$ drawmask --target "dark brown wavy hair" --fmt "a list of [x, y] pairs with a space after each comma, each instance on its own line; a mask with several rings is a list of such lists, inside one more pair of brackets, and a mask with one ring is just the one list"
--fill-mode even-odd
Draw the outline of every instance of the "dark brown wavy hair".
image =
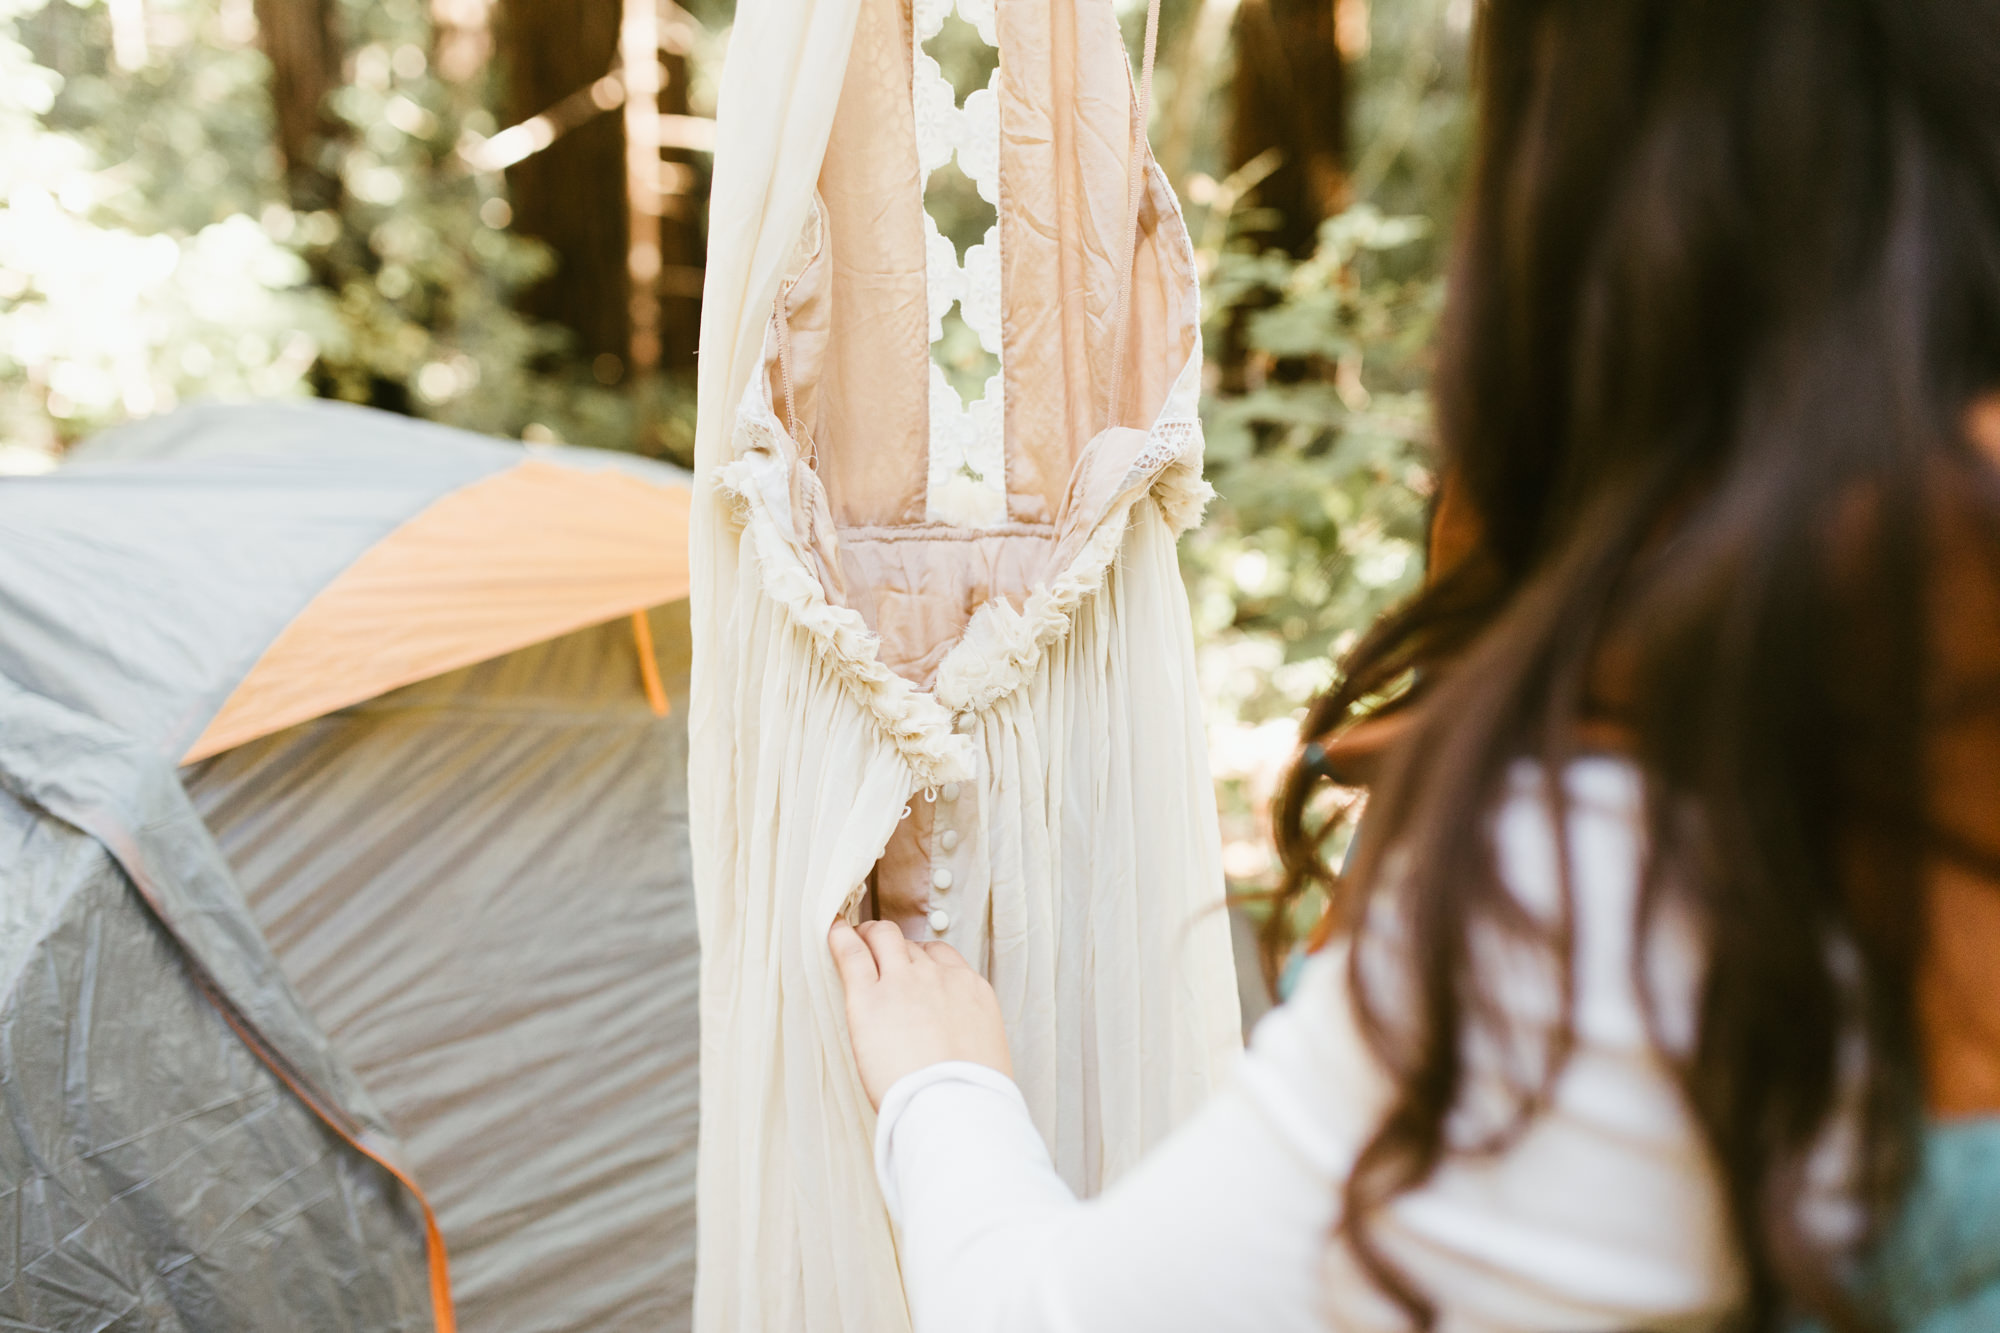
[[[1862, 1207], [1879, 1226], [1901, 1199], [1924, 1103], [1913, 994], [1934, 840], [1926, 797], [1926, 737], [1937, 723], [1933, 578], [1945, 529], [2000, 553], [2000, 484], [1966, 434], [1970, 405], [2000, 384], [2000, 7], [1989, 0], [1486, 0], [1478, 22], [1478, 159], [1454, 259], [1436, 392], [1442, 462], [1466, 517], [1470, 548], [1350, 653], [1336, 688], [1313, 706], [1276, 815], [1288, 895], [1326, 889], [1339, 925], [1392, 910], [1409, 947], [1394, 1013], [1354, 969], [1348, 979], [1364, 1030], [1395, 1079], [1394, 1103], [1345, 1186], [1344, 1229], [1373, 1276], [1427, 1326], [1432, 1304], [1370, 1238], [1370, 1218], [1438, 1167], [1463, 1084], [1463, 1033], [1506, 1018], [1506, 1000], [1468, 963], [1474, 931], [1496, 930], [1539, 949], [1568, 977], [1568, 928], [1529, 921], [1497, 878], [1487, 817], [1519, 759], [1558, 771], [1607, 730], [1645, 775], [1648, 830], [1640, 945], [1667, 908], [1697, 921], [1708, 951], [1684, 1091], [1720, 1173], [1749, 1283], [1744, 1327], [1766, 1331], [1801, 1310], [1848, 1330], [1869, 1326], [1838, 1280], [1846, 1261], [1801, 1225], [1805, 1164], [1847, 1087], [1859, 1091]], [[1315, 796], [1343, 735], [1388, 717], [1404, 724], [1382, 759], [1346, 873], [1322, 861], [1329, 829]], [[1517, 1133], [1548, 1093], [1573, 1024], [1557, 1034], [1541, 1083], [1519, 1089]]]

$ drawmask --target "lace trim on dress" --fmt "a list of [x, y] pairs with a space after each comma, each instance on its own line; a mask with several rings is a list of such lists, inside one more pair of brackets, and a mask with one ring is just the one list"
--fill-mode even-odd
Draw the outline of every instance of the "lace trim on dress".
[[935, 362], [930, 366], [930, 410], [926, 518], [959, 526], [988, 529], [1008, 523], [1005, 488], [1005, 453], [1001, 374], [988, 378], [982, 398], [964, 406]]
[[930, 341], [934, 344], [943, 337], [943, 318], [960, 299], [965, 289], [965, 275], [952, 242], [940, 232], [934, 220], [927, 212], [924, 216], [926, 254], [926, 283]]
[[961, 271], [963, 280], [960, 292], [961, 314], [968, 326], [978, 335], [983, 348], [997, 357], [1001, 352], [1002, 288], [999, 227], [997, 222], [986, 231], [982, 240], [968, 248]]
[[[971, 527], [987, 527], [1007, 521], [1004, 457], [985, 446], [1000, 438], [1004, 420], [1004, 379], [997, 373], [987, 378], [980, 399], [967, 403], [934, 363], [929, 387], [931, 431], [926, 507], [927, 520]], [[912, 0], [912, 99], [922, 191], [933, 172], [955, 158], [984, 200], [997, 208], [999, 196], [999, 70], [959, 107], [952, 86], [923, 44], [940, 32], [954, 0]], [[1001, 356], [1000, 232], [997, 220], [962, 259], [926, 209], [924, 216], [929, 337], [934, 346], [944, 337], [944, 319], [955, 303], [987, 354]], [[994, 0], [957, 0], [956, 9], [988, 46], [998, 46]]]
[[972, 741], [951, 728], [954, 713], [987, 708], [1028, 682], [1048, 647], [1067, 633], [1082, 603], [1102, 589], [1129, 527], [1133, 506], [1150, 498], [1176, 534], [1193, 525], [1213, 492], [1201, 478], [1202, 434], [1194, 408], [1202, 354], [1198, 341], [1163, 410], [1131, 465], [1119, 496], [1096, 520], [1082, 548], [1053, 580], [1031, 592], [1020, 612], [1003, 598], [984, 604], [940, 663], [935, 691], [924, 691], [879, 661], [880, 640], [855, 610], [831, 603], [806, 561], [790, 506], [789, 461], [785, 434], [769, 399], [768, 374], [754, 375], [739, 408], [733, 436], [735, 459], [717, 470], [716, 483], [751, 536], [763, 589], [812, 640], [817, 657], [847, 683], [924, 785], [968, 780], [976, 766]]
[[[751, 537], [762, 589], [809, 638], [817, 658], [837, 676], [875, 719], [923, 786], [971, 780], [977, 772], [972, 738], [955, 733], [945, 706], [879, 661], [879, 640], [857, 611], [828, 602], [822, 586], [802, 562], [786, 531], [791, 525], [773, 513], [773, 502], [786, 494], [783, 480], [772, 475], [785, 467], [780, 453], [751, 444], [749, 451], [715, 471], [716, 485], [734, 502], [735, 512]], [[739, 423], [738, 444], [750, 443], [762, 425], [747, 435]]]
[[1078, 607], [1102, 589], [1124, 543], [1134, 505], [1150, 498], [1176, 536], [1196, 524], [1214, 491], [1202, 478], [1203, 439], [1197, 409], [1202, 351], [1198, 336], [1195, 347], [1107, 510], [1097, 518], [1083, 546], [1055, 578], [1032, 591], [1018, 612], [1006, 599], [992, 599], [977, 610], [961, 638], [947, 652], [937, 670], [935, 695], [951, 713], [982, 710], [1020, 688], [1032, 675], [1046, 650], [1069, 631]]

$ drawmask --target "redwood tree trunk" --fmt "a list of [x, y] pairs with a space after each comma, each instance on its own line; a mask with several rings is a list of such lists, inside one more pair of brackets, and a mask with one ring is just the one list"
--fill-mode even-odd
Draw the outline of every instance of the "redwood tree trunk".
[[[555, 273], [519, 297], [522, 312], [569, 328], [585, 361], [608, 353], [626, 364], [629, 353], [624, 133], [616, 112], [596, 116], [507, 170], [514, 230], [545, 242], [557, 257]], [[501, 66], [500, 123], [512, 125], [539, 113], [605, 75], [616, 61], [621, 8], [619, 0], [502, 0], [497, 17], [497, 51]]]
[[[661, 285], [661, 369], [667, 372], [693, 372], [700, 322], [700, 273], [705, 261], [706, 237], [701, 223], [706, 213], [706, 155], [669, 149], [665, 155], [693, 171], [694, 188], [670, 201], [660, 228], [664, 278]], [[687, 114], [690, 62], [684, 54], [664, 54], [665, 78], [660, 104], [662, 113]]]
[[326, 109], [326, 98], [339, 85], [342, 53], [335, 22], [335, 0], [254, 0], [260, 44], [272, 67], [271, 91], [278, 147], [284, 159], [288, 193], [293, 207], [305, 211], [333, 208], [341, 198], [339, 180], [325, 168], [325, 148], [341, 131]]
[[1232, 82], [1233, 112], [1229, 165], [1233, 170], [1273, 147], [1283, 155], [1280, 165], [1255, 191], [1255, 204], [1278, 214], [1277, 225], [1262, 238], [1302, 259], [1313, 250], [1319, 222], [1340, 208], [1345, 190], [1346, 123], [1346, 76], [1336, 33], [1336, 6], [1333, 0], [1242, 0], [1235, 22], [1236, 74]]

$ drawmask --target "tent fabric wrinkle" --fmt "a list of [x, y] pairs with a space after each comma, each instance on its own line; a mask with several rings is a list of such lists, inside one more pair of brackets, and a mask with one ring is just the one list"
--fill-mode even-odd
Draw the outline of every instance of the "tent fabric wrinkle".
[[394, 1137], [362, 1087], [326, 1042], [248, 916], [240, 894], [216, 845], [168, 763], [104, 725], [0, 680], [0, 789], [90, 834], [111, 853], [158, 919], [216, 991], [236, 1006], [285, 1071], [316, 1099], [340, 1133], [373, 1138], [390, 1154]]
[[[686, 873], [684, 727], [678, 717], [656, 718], [640, 686], [630, 624], [620, 619], [411, 686], [229, 751], [185, 771], [191, 798], [231, 862], [253, 917], [317, 1021], [401, 1132], [404, 1160], [432, 1198], [451, 1245], [455, 1294], [464, 1327], [651, 1330], [684, 1326], [692, 1282], [696, 952]], [[657, 665], [672, 690], [684, 690], [685, 620], [655, 612], [648, 628], [670, 654]]]
[[1210, 495], [1201, 477], [1199, 300], [1194, 253], [1171, 188], [1132, 129], [1137, 94], [1112, 6], [1102, 0], [1044, 0], [999, 6], [989, 17], [997, 40], [999, 356], [1002, 494], [966, 508], [935, 503], [936, 465], [960, 403], [930, 361], [931, 316], [965, 295], [965, 276], [931, 260], [921, 183], [944, 138], [920, 118], [944, 114], [918, 57], [938, 4], [913, 17], [906, 0], [745, 0], [721, 87], [692, 528], [691, 834], [702, 945], [702, 1125], [696, 1330], [906, 1330], [893, 1232], [872, 1175], [872, 1117], [855, 1075], [824, 933], [835, 915], [895, 920], [909, 936], [949, 940], [992, 981], [1006, 1014], [1017, 1080], [1063, 1177], [1085, 1194], [1116, 1178], [1201, 1102], [1232, 1064], [1241, 1043], [1214, 807], [1175, 541]]
[[[86, 441], [72, 464], [0, 489], [0, 1325], [25, 1329], [136, 1328], [169, 1333], [412, 1333], [482, 1328], [653, 1333], [687, 1327], [692, 1303], [698, 963], [688, 861], [685, 556], [687, 474], [635, 457], [516, 445], [339, 404], [188, 408]], [[268, 708], [198, 763], [179, 762], [249, 678]]]
[[[249, 919], [219, 852], [167, 763], [106, 726], [0, 680], [0, 787], [30, 810], [44, 811], [94, 838], [110, 855], [187, 960], [190, 987], [259, 1060], [279, 1085], [332, 1132], [408, 1189], [420, 1215], [433, 1326], [442, 1333], [454, 1328], [445, 1252], [428, 1202], [400, 1162], [401, 1146], [362, 1086], [319, 1031]], [[14, 1031], [10, 1014], [0, 1013], [0, 1031]], [[45, 1165], [36, 1174], [45, 1180], [61, 1176]]]
[[[0, 1322], [11, 1328], [60, 1331], [111, 1326], [174, 1333], [295, 1329], [305, 1333], [343, 1333], [358, 1329], [417, 1333], [434, 1328], [420, 1219], [408, 1195], [381, 1168], [348, 1147], [234, 1037], [187, 969], [180, 948], [145, 916], [121, 870], [92, 838], [48, 813], [0, 800], [0, 842], [22, 851], [59, 891], [0, 1007], [0, 1085], [10, 1089], [0, 1141], [0, 1194], [8, 1217], [6, 1257], [0, 1261]], [[135, 1071], [171, 1067], [173, 1081], [147, 1079], [144, 1097], [130, 1095]], [[22, 871], [9, 868], [8, 889], [19, 885]]]

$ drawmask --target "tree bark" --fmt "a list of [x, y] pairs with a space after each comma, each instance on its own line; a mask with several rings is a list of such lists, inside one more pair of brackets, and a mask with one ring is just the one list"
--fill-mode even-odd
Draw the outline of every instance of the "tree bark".
[[[607, 355], [629, 362], [629, 339], [624, 134], [618, 114], [596, 116], [507, 170], [514, 230], [548, 244], [557, 259], [555, 273], [520, 296], [518, 305], [525, 314], [562, 325], [575, 335], [577, 350], [586, 361]], [[621, 9], [619, 0], [501, 0], [496, 35], [501, 71], [500, 123], [512, 125], [537, 114], [607, 74], [616, 61]]]
[[260, 45], [272, 67], [271, 92], [279, 150], [284, 160], [288, 193], [293, 207], [305, 212], [335, 207], [340, 199], [340, 181], [326, 166], [326, 146], [340, 134], [340, 127], [326, 110], [327, 97], [340, 83], [342, 52], [335, 21], [335, 0], [254, 0]]
[[[673, 199], [662, 220], [661, 243], [664, 281], [661, 285], [661, 368], [666, 372], [683, 371], [692, 374], [699, 337], [700, 291], [698, 276], [705, 261], [706, 239], [701, 220], [705, 217], [707, 171], [705, 155], [669, 149], [665, 156], [686, 166], [693, 175], [694, 188]], [[690, 64], [686, 54], [664, 53], [665, 76], [659, 107], [663, 114], [687, 114]]]
[[1279, 166], [1254, 191], [1255, 205], [1275, 212], [1274, 224], [1261, 238], [1301, 259], [1313, 252], [1318, 224], [1343, 206], [1346, 182], [1346, 81], [1333, 0], [1242, 0], [1235, 22], [1236, 73], [1232, 85], [1233, 111], [1229, 164], [1233, 170], [1273, 147], [1283, 155]]

